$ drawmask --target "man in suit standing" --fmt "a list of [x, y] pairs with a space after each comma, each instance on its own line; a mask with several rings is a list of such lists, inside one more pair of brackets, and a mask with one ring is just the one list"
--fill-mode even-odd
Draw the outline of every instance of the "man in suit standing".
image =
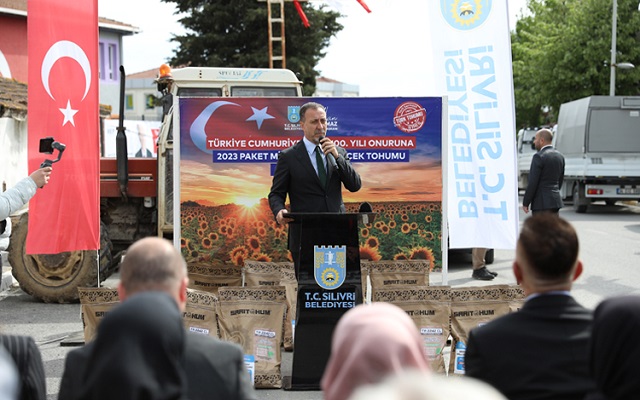
[[[253, 400], [257, 398], [249, 379], [249, 374], [244, 365], [242, 349], [235, 344], [221, 341], [203, 334], [188, 332], [185, 339], [184, 364], [188, 384], [187, 397], [191, 400], [207, 399], [212, 400]], [[186, 306], [188, 278], [186, 264], [180, 253], [169, 241], [156, 237], [148, 237], [138, 241], [129, 248], [120, 267], [120, 280], [118, 291], [120, 300], [126, 302], [127, 298], [141, 292], [156, 291], [166, 292], [175, 299], [180, 310], [184, 312]], [[79, 391], [83, 386], [86, 369], [92, 367], [87, 364], [93, 343], [68, 353], [59, 393], [59, 400], [74, 399], [79, 395]]]
[[536, 134], [534, 140], [535, 149], [539, 151], [533, 156], [530, 168], [528, 183], [523, 200], [523, 209], [526, 214], [531, 209], [534, 214], [538, 212], [551, 212], [558, 214], [559, 210], [563, 205], [560, 190], [563, 182], [565, 163], [563, 155], [552, 147], [552, 143], [553, 133], [548, 129], [541, 129]]
[[518, 311], [496, 319], [482, 326], [472, 329], [469, 335], [465, 357], [465, 370], [467, 375], [484, 381], [495, 387], [511, 400], [537, 399], [578, 400], [595, 389], [595, 384], [590, 377], [588, 367], [588, 350], [593, 316], [591, 311], [578, 304], [570, 294], [572, 282], [580, 276], [583, 270], [582, 264], [578, 259], [578, 239], [574, 228], [566, 221], [551, 213], [536, 214], [525, 220], [518, 240], [513, 270], [517, 281], [522, 287], [527, 297], [524, 306]]
[[[270, 207], [279, 224], [288, 224], [292, 219], [285, 217], [288, 212], [285, 206], [287, 195], [289, 196], [290, 212], [346, 212], [342, 197], [342, 185], [351, 192], [357, 192], [361, 187], [361, 179], [348, 160], [346, 150], [335, 145], [330, 138], [325, 137], [327, 129], [327, 117], [325, 109], [321, 104], [310, 102], [300, 107], [300, 126], [304, 133], [302, 140], [281, 152], [274, 173], [271, 190], [268, 196]], [[297, 224], [292, 224], [289, 229], [289, 248], [296, 264], [299, 234]]]

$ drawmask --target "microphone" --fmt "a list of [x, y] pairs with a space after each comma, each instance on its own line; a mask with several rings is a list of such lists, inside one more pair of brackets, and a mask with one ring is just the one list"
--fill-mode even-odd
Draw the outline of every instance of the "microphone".
[[[335, 158], [333, 154], [332, 153], [328, 153], [326, 156], [329, 164], [331, 168], [337, 171], [339, 169]], [[325, 138], [325, 136], [321, 136], [319, 139], [319, 143], [323, 143], [322, 142]]]

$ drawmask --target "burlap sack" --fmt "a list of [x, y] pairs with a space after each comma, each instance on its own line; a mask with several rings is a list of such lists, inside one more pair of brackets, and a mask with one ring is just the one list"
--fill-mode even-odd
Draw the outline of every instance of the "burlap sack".
[[245, 260], [244, 265], [242, 269], [244, 278], [244, 286], [250, 287], [267, 286], [279, 286], [281, 279], [281, 270], [284, 263], [274, 262], [265, 262], [253, 260]]
[[220, 335], [222, 339], [237, 343], [243, 347], [244, 353], [255, 357], [255, 373], [254, 384], [256, 388], [282, 388], [281, 361], [281, 345], [283, 333], [283, 323], [286, 310], [286, 301], [285, 288], [280, 286], [268, 288], [225, 287], [219, 289], [220, 313]]
[[246, 260], [243, 269], [244, 287], [284, 286], [286, 290], [287, 312], [285, 318], [283, 345], [286, 350], [291, 351], [293, 348], [293, 332], [292, 324], [295, 319], [297, 288], [297, 282], [295, 278], [294, 266], [292, 262], [268, 262], [252, 260]]
[[284, 331], [283, 346], [286, 351], [292, 351], [293, 349], [295, 323], [297, 308], [297, 299], [298, 285], [295, 275], [295, 271], [293, 263], [282, 263], [284, 264], [281, 270], [281, 278], [280, 285], [285, 287], [287, 308], [285, 320]]
[[518, 285], [508, 285], [504, 290], [504, 300], [508, 301], [511, 312], [519, 311], [524, 304], [525, 298], [525, 294], [523, 289]]
[[223, 268], [199, 266], [188, 266], [189, 288], [213, 293], [217, 294], [219, 287], [236, 287], [242, 285], [242, 270], [237, 267], [229, 267]]
[[469, 332], [474, 328], [510, 312], [509, 303], [504, 297], [507, 285], [489, 285], [491, 286], [456, 288], [451, 288], [451, 334], [452, 338], [450, 362], [448, 371], [449, 375], [464, 375], [464, 358]]
[[372, 290], [395, 287], [413, 286], [418, 287], [425, 287], [429, 286], [429, 272], [430, 266], [428, 260], [396, 260], [392, 261], [360, 261], [365, 264], [368, 270]]
[[450, 334], [450, 286], [433, 286], [426, 288], [417, 288], [413, 287], [381, 289], [373, 290], [372, 297], [373, 301], [389, 302], [403, 309], [412, 318], [418, 329], [423, 340], [424, 351], [430, 362], [431, 368], [435, 373], [445, 374], [447, 370], [443, 356], [443, 352]]
[[95, 337], [99, 323], [112, 308], [120, 302], [117, 289], [108, 288], [106, 287], [96, 288], [92, 287], [84, 288], [79, 287], [78, 290], [81, 307], [81, 319], [83, 326], [83, 330], [85, 343], [90, 342]]
[[217, 296], [213, 293], [191, 289], [187, 289], [187, 301], [183, 318], [185, 327], [188, 331], [207, 335], [218, 338], [220, 337], [217, 312], [218, 314], [219, 304]]

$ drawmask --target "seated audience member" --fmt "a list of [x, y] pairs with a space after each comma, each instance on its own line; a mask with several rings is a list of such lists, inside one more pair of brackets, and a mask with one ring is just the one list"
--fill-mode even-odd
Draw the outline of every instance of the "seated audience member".
[[398, 375], [387, 378], [378, 384], [366, 385], [357, 389], [348, 400], [471, 400], [507, 400], [501, 393], [486, 383], [469, 377], [455, 378], [433, 374], [428, 376], [415, 371], [409, 371]]
[[[203, 334], [187, 332], [185, 340], [184, 360], [188, 387], [187, 397], [191, 400], [256, 400], [256, 395], [245, 366], [242, 349], [236, 344], [225, 342]], [[171, 242], [157, 237], [148, 237], [138, 241], [129, 248], [120, 267], [120, 282], [118, 288], [120, 300], [124, 302], [136, 294], [151, 291], [161, 291], [170, 295], [177, 303], [181, 312], [186, 309], [188, 280], [186, 264], [179, 251], [174, 248]], [[59, 400], [72, 399], [74, 391], [78, 386], [78, 372], [88, 368], [88, 355], [91, 351], [92, 343], [82, 348], [76, 349], [68, 353], [59, 393]]]
[[522, 287], [527, 297], [521, 310], [496, 319], [484, 325], [471, 330], [465, 354], [465, 368], [467, 376], [482, 380], [496, 388], [510, 400], [527, 399], [579, 400], [596, 388], [588, 372], [587, 354], [593, 316], [591, 311], [580, 305], [570, 294], [573, 281], [579, 277], [583, 269], [578, 257], [579, 246], [576, 231], [568, 222], [552, 213], [539, 213], [525, 220], [518, 240], [513, 270], [517, 281]]
[[638, 377], [636, 368], [640, 357], [640, 346], [637, 345], [637, 341], [640, 336], [640, 296], [624, 296], [603, 300], [595, 310], [592, 334], [590, 345], [589, 364], [592, 376], [595, 381], [599, 393], [588, 397], [589, 400], [603, 399], [610, 400], [622, 400], [640, 398], [640, 381]]
[[0, 220], [3, 220], [19, 209], [31, 199], [36, 194], [36, 190], [45, 186], [48, 182], [50, 178], [52, 167], [44, 167], [33, 172], [30, 176], [25, 178], [20, 181], [13, 187], [5, 191], [0, 193]]
[[0, 345], [0, 400], [17, 400], [19, 387], [18, 373], [14, 363], [10, 355], [4, 350], [3, 346]]
[[[3, 192], [0, 192], [0, 250], [5, 251], [9, 244], [9, 239], [11, 232], [11, 221], [9, 216], [22, 207], [36, 194], [36, 190], [43, 187], [48, 183], [52, 169], [51, 167], [44, 167], [35, 171], [29, 176], [21, 180], [13, 187]], [[0, 256], [0, 266], [2, 266], [2, 259]]]
[[355, 388], [362, 385], [376, 383], [388, 376], [412, 369], [418, 370], [425, 375], [429, 375], [429, 364], [424, 352], [422, 340], [417, 327], [405, 311], [392, 304], [379, 302], [368, 305], [359, 305], [345, 313], [341, 318], [335, 328], [332, 339], [331, 354], [321, 381], [321, 385], [325, 400], [347, 400]]
[[99, 326], [96, 338], [92, 345], [86, 369], [78, 372], [84, 377], [78, 389], [76, 399], [109, 400], [177, 400], [186, 399], [186, 377], [182, 361], [186, 331], [183, 324], [182, 316], [174, 299], [162, 292], [148, 292], [135, 295], [117, 306], [105, 316]]
[[20, 384], [19, 399], [24, 400], [45, 400], [47, 395], [45, 373], [40, 351], [33, 338], [29, 336], [7, 335], [0, 334], [0, 347], [3, 347], [12, 358], [18, 371]]

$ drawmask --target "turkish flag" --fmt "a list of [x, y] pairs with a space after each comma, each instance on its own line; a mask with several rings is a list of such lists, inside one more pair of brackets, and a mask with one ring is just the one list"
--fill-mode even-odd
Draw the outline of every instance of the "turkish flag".
[[72, 1], [68, 0], [29, 0], [28, 5], [28, 129], [29, 171], [36, 170], [45, 159], [56, 159], [58, 152], [44, 154], [39, 152], [39, 139], [51, 136], [58, 142], [64, 144], [66, 148], [60, 161], [53, 164], [53, 170], [49, 183], [30, 200], [28, 233], [26, 246], [27, 254], [52, 254], [68, 251], [99, 249], [99, 232], [100, 228], [99, 211], [99, 132], [98, 27], [97, 0]]

